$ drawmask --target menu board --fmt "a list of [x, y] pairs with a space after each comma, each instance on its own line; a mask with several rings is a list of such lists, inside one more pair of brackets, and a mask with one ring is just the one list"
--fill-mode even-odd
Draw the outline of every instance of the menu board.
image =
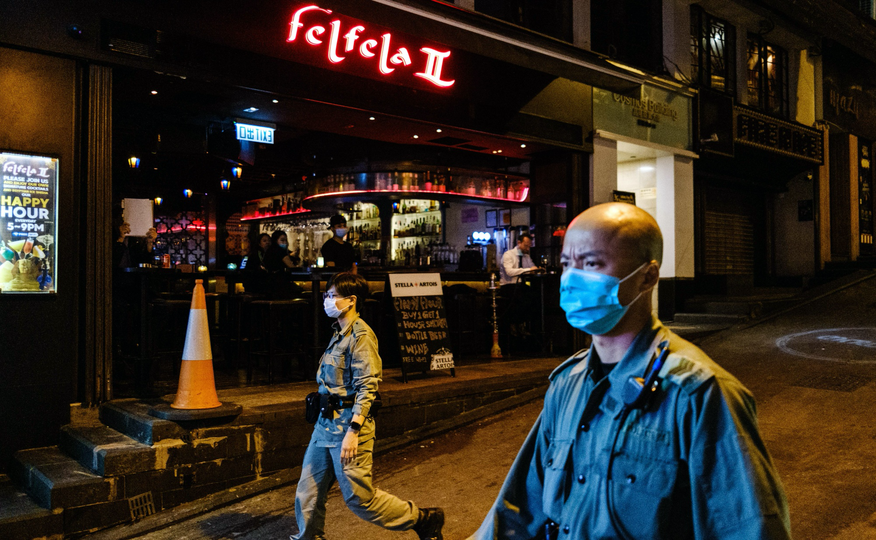
[[418, 274], [389, 274], [389, 281], [398, 332], [403, 375], [406, 381], [407, 372], [446, 369], [450, 369], [455, 377], [453, 357], [451, 350], [447, 321], [443, 303], [443, 292], [439, 273]]
[[0, 152], [0, 292], [5, 293], [53, 293], [57, 290], [55, 261], [56, 257], [55, 243], [57, 224], [57, 192], [59, 163], [57, 158], [4, 152]]

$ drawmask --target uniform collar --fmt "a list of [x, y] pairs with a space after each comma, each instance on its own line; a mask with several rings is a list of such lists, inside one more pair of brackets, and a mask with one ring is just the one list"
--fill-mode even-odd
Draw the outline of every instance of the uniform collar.
[[351, 322], [342, 328], [337, 320], [332, 324], [332, 328], [334, 329], [336, 334], [343, 336], [347, 335], [350, 331], [354, 323], [360, 319], [358, 314]]
[[[651, 323], [645, 326], [638, 334], [622, 359], [609, 374], [608, 379], [610, 386], [607, 393], [614, 399], [608, 400], [609, 408], [614, 412], [620, 408], [623, 403], [621, 394], [626, 380], [630, 377], [644, 377], [646, 369], [660, 342], [668, 338], [668, 331], [656, 317], [652, 315]], [[592, 372], [589, 365], [593, 360], [593, 351], [591, 345], [591, 353], [588, 357], [588, 371]]]

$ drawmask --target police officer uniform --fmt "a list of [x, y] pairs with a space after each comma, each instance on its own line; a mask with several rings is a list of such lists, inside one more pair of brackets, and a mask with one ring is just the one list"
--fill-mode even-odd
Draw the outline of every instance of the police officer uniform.
[[[575, 355], [553, 371], [543, 410], [516, 459], [491, 510], [473, 539], [529, 540], [538, 537], [549, 523], [557, 538], [580, 539], [720, 539], [725, 540], [790, 539], [789, 511], [781, 482], [757, 430], [754, 399], [747, 389], [696, 347], [669, 331], [655, 318], [639, 334], [625, 356], [606, 377], [595, 367], [599, 362], [593, 349]], [[629, 377], [642, 377], [654, 357], [657, 344], [668, 340], [669, 354], [659, 373], [659, 388], [643, 408], [624, 411], [623, 388]]]
[[[342, 329], [337, 321], [332, 325], [335, 331], [321, 359], [317, 375], [320, 394], [334, 394], [344, 401], [353, 401], [352, 406], [333, 411], [329, 418], [319, 416], [303, 461], [301, 477], [297, 487], [295, 505], [296, 518], [300, 531], [292, 540], [324, 539], [325, 507], [328, 491], [336, 479], [347, 506], [360, 518], [391, 530], [410, 530], [417, 524], [420, 509], [411, 501], [405, 501], [373, 487], [371, 474], [374, 439], [374, 419], [369, 416], [381, 379], [382, 362], [378, 352], [378, 340], [369, 325], [358, 317]], [[341, 461], [341, 444], [354, 415], [366, 416], [359, 433], [357, 454], [354, 463], [344, 466]]]

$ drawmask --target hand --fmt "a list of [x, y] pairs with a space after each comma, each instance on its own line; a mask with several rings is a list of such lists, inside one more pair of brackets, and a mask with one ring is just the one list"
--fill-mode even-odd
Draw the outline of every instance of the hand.
[[348, 430], [345, 435], [342, 443], [341, 452], [341, 459], [342, 465], [348, 465], [354, 462], [357, 454], [358, 444], [358, 434]]
[[148, 229], [145, 235], [147, 241], [154, 241], [157, 237], [157, 231], [154, 227], [149, 229]]

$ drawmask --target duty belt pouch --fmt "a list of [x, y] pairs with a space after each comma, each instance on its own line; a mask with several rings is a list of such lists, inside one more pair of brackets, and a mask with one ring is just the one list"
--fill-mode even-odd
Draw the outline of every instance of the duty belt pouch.
[[369, 416], [373, 418], [377, 415], [383, 404], [382, 399], [379, 392], [375, 392], [375, 397], [371, 405]]
[[305, 418], [308, 423], [315, 424], [321, 412], [321, 395], [317, 392], [311, 392], [305, 398]]

